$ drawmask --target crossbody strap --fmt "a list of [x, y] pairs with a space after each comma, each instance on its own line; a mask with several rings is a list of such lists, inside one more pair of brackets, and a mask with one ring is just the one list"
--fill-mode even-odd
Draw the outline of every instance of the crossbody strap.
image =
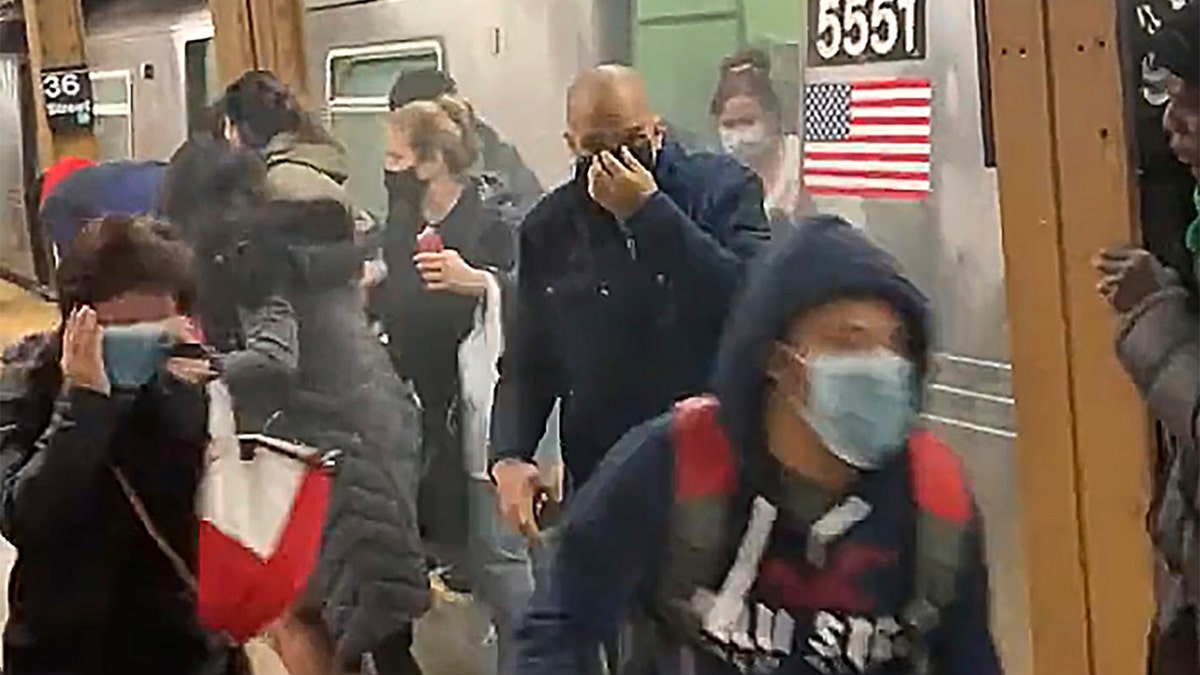
[[199, 586], [197, 578], [191, 571], [184, 559], [179, 555], [161, 533], [152, 520], [144, 504], [123, 472], [115, 466], [110, 465], [110, 469], [119, 484], [124, 495], [145, 530], [172, 565], [176, 574], [185, 584], [194, 596], [199, 594]]

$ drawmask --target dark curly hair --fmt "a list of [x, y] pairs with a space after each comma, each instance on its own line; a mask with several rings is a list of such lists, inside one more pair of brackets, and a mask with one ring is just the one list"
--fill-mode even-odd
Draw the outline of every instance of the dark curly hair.
[[88, 223], [80, 232], [57, 270], [57, 284], [60, 308], [64, 317], [76, 307], [110, 300], [128, 292], [143, 291], [168, 293], [175, 297], [182, 313], [189, 313], [195, 300], [197, 282], [192, 251], [176, 229], [167, 223], [142, 216], [111, 215]]
[[771, 78], [771, 64], [768, 56], [760, 49], [747, 49], [725, 58], [720, 67], [720, 74], [716, 90], [710, 104], [710, 114], [715, 117], [720, 115], [726, 104], [730, 99], [741, 96], [748, 96], [757, 101], [764, 111], [779, 117], [782, 113], [782, 105]]
[[295, 133], [303, 142], [337, 145], [336, 141], [329, 134], [301, 105], [298, 99], [272, 72], [264, 70], [253, 70], [247, 72], [227, 87], [223, 96], [214, 105], [213, 110], [223, 113], [234, 125], [242, 142], [249, 148], [262, 149], [278, 134], [286, 132]]

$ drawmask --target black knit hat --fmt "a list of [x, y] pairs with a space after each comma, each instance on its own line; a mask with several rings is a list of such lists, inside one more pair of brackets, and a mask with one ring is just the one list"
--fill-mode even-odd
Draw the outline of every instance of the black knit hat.
[[1185, 6], [1168, 16], [1160, 30], [1155, 34], [1151, 41], [1151, 50], [1156, 66], [1166, 69], [1188, 82], [1200, 84], [1200, 0], [1189, 0]]
[[402, 72], [395, 82], [389, 94], [389, 106], [393, 111], [411, 102], [421, 100], [431, 100], [443, 95], [453, 94], [458, 90], [455, 80], [448, 74], [438, 69], [429, 68]]

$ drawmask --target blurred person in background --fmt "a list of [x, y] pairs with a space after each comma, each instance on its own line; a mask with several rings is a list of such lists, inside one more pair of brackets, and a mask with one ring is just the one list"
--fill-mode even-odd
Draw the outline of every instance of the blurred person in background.
[[56, 332], [36, 334], [9, 348], [0, 361], [0, 528], [18, 552], [10, 580], [9, 619], [4, 631], [4, 672], [19, 675], [102, 675], [122, 673], [201, 673], [210, 661], [208, 640], [197, 621], [196, 599], [172, 556], [196, 575], [198, 526], [196, 502], [208, 440], [208, 400], [204, 385], [216, 374], [206, 359], [172, 357], [174, 345], [195, 342], [181, 317], [191, 309], [195, 283], [191, 251], [170, 228], [158, 222], [109, 215], [84, 227], [56, 272], [63, 321]]
[[[372, 653], [382, 675], [420, 672], [410, 652], [412, 625], [430, 606], [430, 592], [418, 527], [416, 498], [420, 471], [420, 409], [411, 388], [393, 374], [386, 351], [368, 325], [363, 291], [364, 253], [356, 236], [355, 213], [342, 186], [346, 178], [344, 150], [299, 105], [294, 96], [270, 74], [252, 70], [230, 86], [218, 106], [225, 114], [225, 136], [234, 150], [249, 151], [258, 158], [261, 175], [250, 171], [242, 180], [260, 179], [250, 192], [248, 208], [207, 224], [233, 229], [213, 232], [216, 249], [205, 248], [204, 263], [226, 264], [242, 293], [224, 298], [227, 303], [241, 302], [247, 308], [270, 308], [260, 324], [241, 322], [219, 332], [237, 336], [239, 327], [246, 345], [297, 355], [295, 372], [281, 408], [270, 417], [264, 433], [298, 439], [313, 447], [342, 449], [321, 555], [308, 597], [292, 617], [302, 628], [329, 630], [340, 666], [356, 672], [365, 653]], [[191, 181], [181, 177], [176, 192], [186, 198]], [[170, 211], [188, 219], [189, 209], [182, 205]]]
[[[372, 312], [381, 319], [396, 372], [414, 384], [423, 406], [423, 472], [419, 503], [423, 538], [451, 590], [474, 591], [492, 607], [503, 653], [511, 627], [533, 587], [529, 569], [518, 541], [499, 537], [494, 493], [487, 472], [487, 440], [503, 310], [516, 258], [516, 228], [519, 218], [506, 195], [497, 194], [471, 171], [480, 156], [479, 126], [469, 105], [462, 99], [444, 94], [432, 100], [415, 100], [389, 113], [385, 175], [390, 207], [383, 248], [389, 274], [372, 293]], [[490, 314], [495, 330], [493, 349], [473, 354], [465, 342], [471, 333], [485, 329]], [[480, 380], [466, 376], [471, 367], [485, 375]]]
[[[1117, 316], [1117, 356], [1166, 433], [1165, 451], [1160, 455], [1149, 519], [1152, 538], [1161, 563], [1156, 591], [1157, 616], [1150, 632], [1150, 674], [1155, 675], [1183, 675], [1200, 669], [1200, 622], [1196, 621], [1200, 600], [1200, 557], [1194, 544], [1200, 536], [1200, 457], [1196, 456], [1200, 443], [1200, 321], [1194, 298], [1177, 273], [1142, 248], [1119, 244], [1099, 253], [1095, 262], [1099, 278], [1098, 289]], [[1200, 180], [1200, 2], [1190, 0], [1165, 22], [1153, 38], [1154, 62], [1169, 73], [1165, 83], [1168, 99], [1162, 122], [1174, 155]], [[1192, 275], [1200, 274], [1200, 217], [1196, 218], [1183, 235], [1185, 246], [1192, 256]], [[1195, 197], [1200, 206], [1200, 186]]]
[[116, 161], [97, 164], [79, 157], [65, 157], [50, 167], [41, 175], [38, 190], [39, 217], [53, 245], [56, 259], [62, 259], [76, 235], [87, 222], [108, 215], [152, 215], [158, 212], [159, 190], [165, 166], [163, 161]]
[[[475, 165], [479, 179], [485, 187], [497, 186], [522, 215], [526, 213], [543, 194], [543, 188], [536, 175], [525, 163], [516, 147], [504, 141], [496, 130], [476, 116], [474, 123], [474, 131], [480, 146]], [[437, 69], [422, 69], [402, 72], [395, 82], [389, 94], [389, 108], [394, 111], [414, 101], [429, 101], [444, 96], [458, 96], [457, 84], [449, 74]]]
[[723, 59], [717, 87], [710, 106], [710, 113], [716, 120], [722, 148], [754, 171], [764, 181], [764, 208], [773, 225], [790, 223], [810, 210], [810, 204], [802, 183], [802, 143], [798, 135], [785, 133], [782, 118], [783, 107], [771, 80], [771, 64], [766, 54], [756, 49], [750, 49]]

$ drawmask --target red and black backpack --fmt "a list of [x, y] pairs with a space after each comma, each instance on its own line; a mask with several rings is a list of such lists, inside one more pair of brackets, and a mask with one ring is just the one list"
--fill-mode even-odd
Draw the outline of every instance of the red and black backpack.
[[[736, 542], [748, 525], [730, 517], [739, 488], [739, 461], [719, 419], [720, 403], [714, 398], [706, 395], [677, 403], [673, 412], [672, 440], [675, 456], [674, 482], [675, 500], [672, 511], [666, 564], [659, 586], [656, 612], [674, 638], [686, 644], [702, 638], [703, 621], [696, 608], [697, 592], [707, 592], [720, 586], [730, 569], [730, 542]], [[909, 439], [908, 456], [916, 518], [913, 593], [899, 618], [910, 645], [915, 672], [928, 672], [927, 637], [955, 601], [960, 573], [964, 570], [969, 527], [975, 507], [958, 456], [926, 430], [916, 430]]]

